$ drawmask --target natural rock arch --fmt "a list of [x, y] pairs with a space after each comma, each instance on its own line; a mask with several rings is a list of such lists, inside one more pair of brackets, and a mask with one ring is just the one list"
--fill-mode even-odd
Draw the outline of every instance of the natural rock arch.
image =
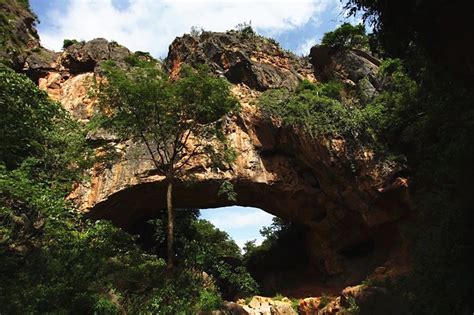
[[[328, 274], [344, 274], [347, 281], [356, 281], [355, 277], [364, 278], [368, 273], [356, 275], [350, 266], [352, 258], [365, 255], [364, 270], [384, 264], [398, 254], [404, 245], [397, 230], [397, 223], [409, 210], [408, 181], [399, 175], [402, 168], [399, 164], [376, 155], [360, 140], [348, 139], [338, 136], [311, 138], [292, 128], [282, 127], [278, 123], [262, 117], [254, 103], [262, 89], [284, 86], [291, 89], [301, 78], [315, 81], [318, 76], [308, 58], [300, 58], [284, 52], [268, 40], [255, 38], [250, 46], [235, 38], [236, 34], [207, 33], [197, 39], [186, 36], [173, 41], [165, 65], [173, 76], [183, 63], [207, 63], [216, 74], [230, 77], [233, 82], [233, 92], [240, 101], [243, 109], [239, 114], [229, 118], [225, 126], [227, 138], [239, 155], [230, 169], [216, 173], [207, 168], [204, 161], [193, 161], [189, 171], [195, 179], [176, 185], [174, 203], [176, 207], [212, 208], [234, 204], [216, 192], [222, 180], [231, 180], [238, 194], [236, 205], [257, 207], [277, 216], [306, 225], [311, 230], [305, 243], [316, 264], [322, 266]], [[97, 165], [90, 171], [90, 181], [79, 183], [70, 196], [83, 212], [94, 218], [110, 219], [118, 225], [126, 227], [153, 214], [156, 209], [164, 207], [164, 190], [161, 177], [153, 173], [152, 165], [139, 143], [117, 143], [113, 136], [103, 133], [88, 136], [100, 146], [103, 142], [114, 143], [120, 158], [109, 166]], [[96, 66], [112, 55], [121, 62], [130, 52], [99, 39], [92, 44], [80, 43], [70, 47], [55, 60], [56, 68], [29, 69], [40, 76], [39, 85], [79, 119], [88, 119], [93, 112], [93, 102], [87, 97], [87, 82], [101, 70]], [[358, 74], [350, 75], [355, 64], [371, 74], [364, 84], [372, 84], [370, 90], [376, 94], [374, 71], [379, 67], [361, 54], [350, 52], [350, 59], [339, 52], [334, 59], [328, 51], [330, 62], [321, 64], [311, 60], [326, 75], [336, 68], [342, 71], [335, 76], [350, 85], [358, 85], [361, 78]], [[258, 80], [258, 86], [247, 86], [246, 77]], [[102, 47], [103, 54], [89, 51], [95, 47]], [[240, 67], [243, 61], [249, 66], [233, 72], [234, 67]], [[73, 63], [75, 71], [69, 71], [66, 66]], [[82, 70], [81, 65], [84, 60], [86, 67]]]

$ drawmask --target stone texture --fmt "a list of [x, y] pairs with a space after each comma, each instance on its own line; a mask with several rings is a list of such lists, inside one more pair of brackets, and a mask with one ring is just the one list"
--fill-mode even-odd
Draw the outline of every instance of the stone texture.
[[39, 48], [40, 47], [38, 34], [35, 28], [35, 24], [37, 20], [33, 13], [18, 1], [0, 1], [0, 60], [11, 66], [16, 70], [20, 71], [25, 60], [25, 59], [31, 51]]
[[212, 70], [224, 76], [232, 83], [243, 83], [253, 89], [261, 91], [270, 88], [284, 87], [293, 88], [297, 86], [298, 80], [307, 79], [314, 81], [314, 76], [311, 70], [311, 66], [306, 59], [298, 57], [291, 53], [283, 51], [274, 41], [258, 36], [249, 36], [233, 30], [226, 33], [203, 32], [200, 36], [185, 35], [174, 40], [170, 47], [169, 53], [166, 61], [166, 65], [172, 76], [176, 76], [182, 64], [196, 65], [204, 63], [210, 66]]
[[380, 61], [365, 51], [357, 49], [345, 50], [340, 50], [321, 45], [316, 45], [310, 49], [309, 59], [314, 68], [317, 79], [323, 82], [333, 80], [338, 80], [345, 83], [346, 87], [358, 89], [360, 95], [364, 101], [369, 101], [375, 97], [383, 86], [377, 76], [378, 70], [380, 65]]
[[250, 315], [297, 315], [296, 311], [292, 309], [291, 302], [287, 299], [277, 300], [273, 300], [272, 298], [260, 296], [254, 296], [248, 304], [248, 305], [241, 303], [241, 307]]
[[73, 74], [88, 72], [96, 72], [100, 71], [99, 67], [101, 62], [108, 60], [113, 60], [120, 66], [126, 66], [125, 58], [131, 54], [129, 50], [115, 42], [109, 42], [105, 39], [101, 38], [97, 38], [90, 41], [77, 43], [70, 46], [66, 49], [61, 57], [61, 64]]

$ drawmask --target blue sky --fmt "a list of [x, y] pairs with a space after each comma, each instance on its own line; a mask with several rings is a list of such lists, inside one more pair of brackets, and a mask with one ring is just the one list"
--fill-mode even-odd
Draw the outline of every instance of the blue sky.
[[[249, 21], [259, 34], [275, 38], [283, 47], [292, 51], [299, 55], [307, 55], [311, 47], [320, 41], [324, 33], [334, 29], [344, 22], [357, 23], [361, 21], [357, 18], [346, 19], [339, 0], [241, 0], [235, 1], [225, 0], [67, 0], [30, 0], [31, 7], [41, 21], [37, 26], [43, 46], [57, 51], [61, 50], [63, 39], [89, 40], [98, 37], [114, 40], [134, 51], [149, 51], [154, 57], [161, 58], [166, 56], [168, 47], [174, 38], [190, 31], [192, 26], [197, 26], [209, 31], [223, 31], [234, 28], [237, 24]], [[227, 207], [202, 211], [202, 217], [228, 233], [241, 247], [247, 239], [261, 241], [260, 229], [271, 224], [272, 216], [258, 209], [239, 207]]]
[[234, 28], [239, 23], [251, 21], [253, 27], [262, 35], [272, 37], [279, 41], [283, 47], [301, 55], [307, 54], [311, 46], [319, 42], [324, 33], [347, 21], [354, 23], [359, 19], [346, 19], [342, 10], [342, 3], [338, 0], [263, 0], [259, 1], [243, 0], [233, 1], [227, 0], [64, 0], [30, 0], [31, 6], [40, 19], [38, 28], [44, 47], [60, 51], [63, 39], [89, 40], [98, 37], [103, 37], [109, 40], [114, 40], [133, 50], [149, 51], [154, 57], [165, 57], [169, 45], [175, 37], [190, 31], [192, 26], [198, 26], [210, 31], [223, 31]]
[[263, 238], [259, 233], [259, 231], [262, 227], [271, 225], [273, 216], [270, 214], [258, 208], [234, 206], [226, 207], [211, 209], [207, 209], [201, 210], [201, 218], [208, 220], [220, 229], [226, 231], [242, 249], [245, 242], [249, 240], [256, 240], [257, 245], [262, 242]]

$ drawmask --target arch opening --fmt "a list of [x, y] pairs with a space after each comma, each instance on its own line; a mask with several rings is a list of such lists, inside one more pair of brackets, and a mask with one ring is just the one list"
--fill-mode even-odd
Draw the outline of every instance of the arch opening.
[[239, 247], [243, 251], [247, 242], [253, 242], [257, 246], [262, 244], [264, 237], [261, 233], [262, 228], [271, 226], [275, 216], [259, 208], [238, 206], [229, 206], [227, 207], [212, 208], [204, 209], [200, 209], [200, 214], [199, 218], [210, 222], [217, 228], [227, 233], [230, 237]]
[[[222, 180], [214, 179], [199, 180], [189, 183], [179, 182], [174, 185], [173, 205], [177, 209], [202, 209], [203, 214], [224, 207], [253, 207], [300, 227], [286, 242], [281, 239], [273, 254], [249, 264], [250, 271], [257, 279], [266, 294], [284, 293], [283, 287], [293, 283], [292, 296], [302, 296], [309, 294], [336, 292], [348, 285], [362, 281], [374, 270], [393, 255], [391, 249], [396, 250], [401, 241], [395, 237], [399, 235], [396, 229], [387, 234], [388, 228], [378, 229], [372, 228], [365, 223], [360, 215], [334, 200], [330, 201], [319, 189], [294, 189], [295, 184], [282, 182], [262, 182], [236, 178], [232, 180], [237, 197], [234, 202], [223, 195], [219, 195], [219, 190]], [[109, 195], [90, 210], [89, 215], [94, 218], [111, 220], [115, 224], [135, 234], [150, 235], [151, 231], [144, 223], [156, 216], [158, 212], [166, 209], [166, 184], [160, 181], [153, 181], [133, 185]], [[238, 239], [238, 245], [242, 247], [246, 240]], [[274, 263], [274, 269], [265, 267]], [[237, 221], [231, 217], [228, 217], [228, 221]]]

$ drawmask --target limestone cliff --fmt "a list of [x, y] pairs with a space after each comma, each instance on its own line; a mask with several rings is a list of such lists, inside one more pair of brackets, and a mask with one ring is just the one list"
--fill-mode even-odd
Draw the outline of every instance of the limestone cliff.
[[[405, 256], [405, 245], [399, 236], [397, 224], [406, 214], [409, 207], [408, 180], [400, 175], [404, 166], [373, 153], [360, 139], [346, 138], [339, 135], [311, 138], [293, 128], [284, 127], [262, 116], [255, 104], [261, 92], [267, 89], [283, 87], [293, 89], [302, 78], [313, 81], [336, 77], [345, 83], [346, 89], [361, 88], [376, 94], [379, 88], [375, 75], [380, 62], [367, 53], [359, 51], [335, 51], [319, 48], [312, 49], [310, 58], [299, 57], [284, 51], [272, 41], [258, 36], [244, 36], [240, 32], [217, 33], [205, 32], [198, 36], [184, 35], [172, 43], [164, 66], [173, 77], [183, 64], [207, 63], [216, 75], [226, 77], [232, 84], [232, 90], [242, 105], [242, 112], [226, 119], [225, 131], [228, 139], [239, 155], [230, 169], [213, 172], [203, 161], [195, 160], [188, 171], [194, 175], [194, 181], [180, 183], [176, 186], [174, 201], [176, 207], [210, 208], [234, 204], [257, 207], [283, 218], [302, 223], [311, 229], [308, 238], [304, 242], [313, 259], [315, 269], [321, 269], [332, 276], [338, 274], [343, 283], [361, 281], [377, 267], [384, 266], [388, 274], [395, 272]], [[127, 228], [152, 216], [156, 209], [165, 207], [165, 189], [160, 176], [156, 175], [143, 147], [138, 143], [116, 143], [113, 135], [104, 134], [90, 135], [90, 141], [114, 143], [120, 158], [112, 165], [96, 165], [90, 172], [90, 181], [79, 183], [70, 196], [83, 212], [94, 218], [110, 219], [118, 225]], [[100, 74], [100, 63], [110, 58], [120, 63], [132, 52], [122, 46], [97, 38], [91, 42], [74, 44], [61, 53], [50, 53], [47, 58], [41, 59], [38, 54], [45, 56], [44, 52], [32, 52], [24, 62], [22, 67], [53, 99], [57, 100], [78, 119], [87, 120], [94, 114], [94, 102], [88, 96], [91, 79]], [[217, 194], [219, 185], [225, 179], [232, 181], [238, 196], [235, 203]]]

